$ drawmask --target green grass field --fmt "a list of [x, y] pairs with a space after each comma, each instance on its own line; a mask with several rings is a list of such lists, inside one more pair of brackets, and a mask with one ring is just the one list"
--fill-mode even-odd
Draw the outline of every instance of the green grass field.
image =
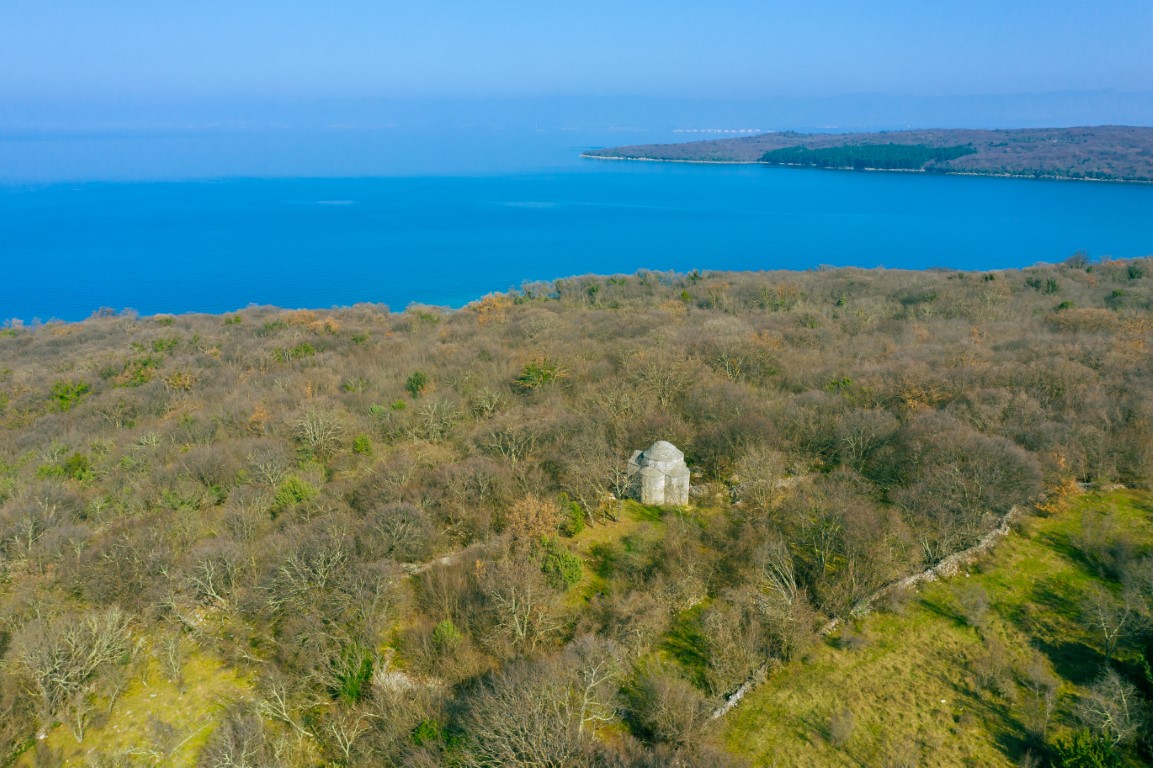
[[[1078, 497], [1061, 513], [1030, 519], [1000, 544], [984, 563], [948, 581], [929, 584], [896, 611], [879, 611], [821, 642], [805, 659], [783, 666], [728, 716], [724, 735], [729, 749], [750, 757], [756, 766], [866, 766], [881, 765], [1016, 766], [1029, 744], [1028, 723], [1035, 722], [1039, 706], [1022, 683], [1031, 664], [1056, 676], [1059, 694], [1047, 734], [1058, 737], [1071, 727], [1070, 705], [1105, 664], [1099, 639], [1082, 625], [1080, 602], [1085, 590], [1105, 584], [1071, 543], [1085, 521], [1109, 520], [1114, 530], [1126, 530], [1141, 553], [1153, 546], [1153, 497], [1124, 491]], [[989, 608], [979, 620], [966, 608], [983, 589]], [[1136, 664], [1137, 651], [1122, 645], [1115, 657], [1121, 667]]]

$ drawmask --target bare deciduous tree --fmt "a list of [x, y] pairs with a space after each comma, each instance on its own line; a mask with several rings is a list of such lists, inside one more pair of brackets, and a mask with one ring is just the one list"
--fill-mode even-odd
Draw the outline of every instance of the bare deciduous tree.
[[671, 670], [661, 665], [654, 664], [639, 672], [637, 677], [629, 687], [628, 694], [632, 720], [654, 740], [678, 746], [696, 743], [700, 741], [712, 710], [712, 706], [698, 689]]
[[1024, 724], [1031, 734], [1042, 743], [1047, 735], [1057, 701], [1059, 688], [1059, 679], [1050, 669], [1041, 655], [1034, 652], [1025, 666], [1018, 674], [1019, 681], [1026, 691]]
[[[319, 726], [319, 734], [322, 740], [336, 757], [336, 762], [340, 765], [349, 765], [351, 761], [358, 744], [372, 726], [372, 717], [370, 713], [354, 706], [353, 708], [341, 708], [328, 713]], [[366, 759], [371, 760], [371, 755], [366, 755]]]
[[488, 609], [486, 640], [488, 646], [499, 655], [533, 652], [560, 628], [561, 624], [557, 601], [557, 593], [546, 584], [539, 567], [530, 558], [506, 559], [489, 566], [481, 577], [480, 588]]
[[631, 366], [640, 385], [655, 398], [660, 409], [668, 408], [675, 398], [679, 397], [696, 379], [700, 372], [701, 362], [694, 358], [686, 358], [663, 352], [654, 352], [640, 355], [632, 361]]
[[622, 673], [622, 650], [615, 642], [590, 635], [583, 635], [571, 643], [566, 650], [576, 671], [575, 687], [578, 704], [578, 733], [582, 735], [595, 729], [597, 724], [611, 722], [617, 714], [612, 702], [615, 694], [614, 684]]
[[487, 451], [506, 460], [515, 467], [518, 462], [531, 457], [536, 447], [538, 436], [536, 429], [532, 425], [525, 427], [512, 426], [491, 429], [482, 440], [482, 447]]
[[293, 424], [294, 435], [302, 447], [319, 457], [327, 457], [333, 453], [339, 448], [345, 432], [344, 428], [339, 417], [335, 413], [313, 410], [309, 410]]
[[198, 768], [272, 768], [277, 764], [270, 753], [260, 718], [245, 705], [235, 704], [228, 709], [219, 725], [214, 729], [197, 762]]
[[1101, 650], [1107, 661], [1112, 657], [1119, 644], [1134, 627], [1139, 619], [1134, 596], [1126, 590], [1119, 597], [1103, 587], [1095, 586], [1086, 591], [1081, 603], [1082, 619], [1087, 627], [1100, 638]]
[[514, 662], [503, 671], [490, 677], [482, 686], [468, 697], [462, 723], [469, 738], [462, 760], [463, 765], [478, 768], [497, 768], [503, 766], [536, 766], [540, 768], [575, 768], [582, 765], [586, 737], [582, 734], [581, 707], [564, 669], [555, 664]]
[[36, 621], [22, 628], [14, 643], [11, 659], [14, 667], [37, 698], [43, 722], [47, 723], [72, 697], [82, 693], [86, 687], [104, 667], [115, 664], [125, 656], [131, 646], [130, 619], [126, 613], [115, 607], [78, 616], [62, 617], [47, 621]]
[[788, 464], [786, 456], [781, 452], [764, 445], [755, 445], [744, 452], [735, 465], [736, 470], [734, 493], [738, 502], [746, 506], [751, 514], [761, 516], [776, 509], [787, 490], [785, 482]]
[[1143, 725], [1146, 707], [1135, 687], [1126, 681], [1113, 668], [1106, 668], [1100, 677], [1090, 686], [1088, 691], [1077, 704], [1075, 711], [1079, 719], [1094, 732], [1107, 739], [1114, 747], [1130, 743], [1135, 739]]
[[779, 539], [770, 539], [759, 554], [761, 582], [755, 604], [776, 652], [784, 659], [790, 659], [811, 643], [814, 637], [815, 615], [806, 595], [799, 585], [794, 569], [793, 558], [784, 542]]

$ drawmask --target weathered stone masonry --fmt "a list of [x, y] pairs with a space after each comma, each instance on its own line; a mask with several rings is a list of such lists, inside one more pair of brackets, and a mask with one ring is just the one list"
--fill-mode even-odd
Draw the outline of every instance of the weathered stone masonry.
[[645, 504], [658, 505], [688, 505], [690, 486], [690, 471], [685, 463], [683, 453], [667, 441], [659, 440], [643, 451], [635, 451], [629, 461], [627, 470], [629, 479], [630, 495]]

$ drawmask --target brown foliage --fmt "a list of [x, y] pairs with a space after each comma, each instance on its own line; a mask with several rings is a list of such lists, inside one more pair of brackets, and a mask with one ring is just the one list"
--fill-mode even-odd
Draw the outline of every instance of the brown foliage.
[[[396, 316], [378, 307], [293, 312], [258, 307], [222, 318], [109, 316], [0, 334], [0, 622], [2, 738], [8, 742], [31, 733], [34, 711], [57, 709], [75, 726], [69, 694], [30, 695], [36, 659], [55, 658], [58, 617], [123, 614], [142, 638], [184, 638], [171, 648], [209, 650], [284, 695], [261, 698], [259, 731], [250, 710], [233, 711], [210, 753], [270, 755], [288, 734], [306, 741], [313, 757], [367, 764], [480, 760], [475, 741], [455, 754], [441, 727], [494, 728], [484, 720], [512, 706], [568, 764], [697, 766], [721, 759], [699, 746], [708, 691], [726, 693], [772, 658], [798, 658], [830, 615], [845, 615], [875, 587], [969, 544], [1006, 508], [1047, 495], [1052, 510], [1083, 481], [1153, 484], [1153, 380], [1148, 363], [1153, 283], [1145, 260], [976, 274], [843, 269], [806, 273], [586, 276], [493, 296], [459, 312], [416, 306]], [[622, 666], [650, 657], [674, 628], [691, 627], [684, 656], [699, 665], [637, 672], [627, 710], [635, 734], [610, 746], [587, 739], [571, 697], [547, 713], [495, 695], [511, 682], [554, 703], [577, 694], [581, 669], [565, 642], [583, 634], [614, 648]], [[701, 509], [666, 512], [659, 521], [620, 518], [627, 457], [657, 439], [669, 439], [686, 452]], [[1103, 575], [1123, 578], [1131, 614], [1122, 623], [1105, 598], [1085, 609], [1108, 655], [1152, 601], [1138, 554], [1106, 520], [1090, 519], [1072, 542]], [[573, 540], [586, 576], [567, 593], [543, 575], [541, 539], [554, 534], [576, 501], [596, 543]], [[356, 697], [333, 695], [366, 662], [395, 688], [355, 684]], [[1045, 676], [1016, 672], [1036, 690], [1038, 731], [1048, 716]], [[420, 399], [405, 385], [416, 370], [428, 377]], [[620, 716], [612, 698], [598, 701], [598, 716]]]

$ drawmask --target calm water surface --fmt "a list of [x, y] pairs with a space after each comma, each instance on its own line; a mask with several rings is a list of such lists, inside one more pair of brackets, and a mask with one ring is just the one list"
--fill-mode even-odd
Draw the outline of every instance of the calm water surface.
[[253, 303], [309, 308], [381, 301], [398, 310], [412, 302], [454, 305], [525, 282], [584, 273], [628, 273], [644, 268], [660, 270], [813, 268], [821, 264], [921, 268], [993, 269], [1061, 260], [1080, 248], [1097, 257], [1129, 257], [1153, 254], [1153, 186], [836, 172], [751, 167], [581, 161], [571, 158], [559, 167], [541, 171], [363, 178], [0, 185], [0, 318], [79, 320], [101, 307], [133, 308], [142, 313], [233, 310]]

